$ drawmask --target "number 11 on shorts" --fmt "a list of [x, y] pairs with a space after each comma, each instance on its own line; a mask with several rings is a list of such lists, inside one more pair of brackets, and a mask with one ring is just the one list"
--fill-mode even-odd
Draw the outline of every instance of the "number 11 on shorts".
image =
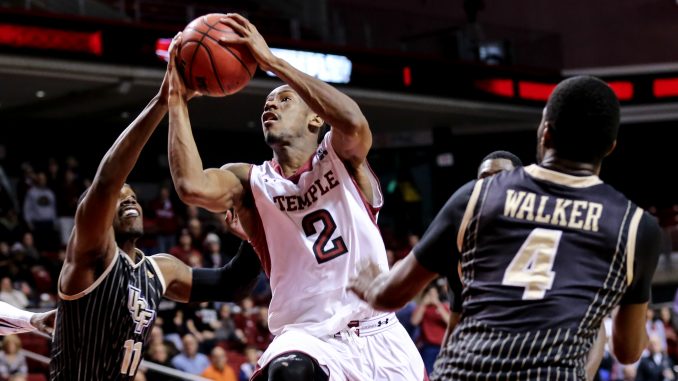
[[142, 342], [134, 342], [132, 339], [125, 341], [124, 345], [125, 351], [121, 368], [121, 374], [132, 376], [135, 375], [141, 359], [142, 349]]

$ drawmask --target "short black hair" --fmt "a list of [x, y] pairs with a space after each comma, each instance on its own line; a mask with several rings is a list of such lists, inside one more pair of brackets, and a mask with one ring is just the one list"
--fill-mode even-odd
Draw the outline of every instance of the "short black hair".
[[606, 83], [599, 79], [591, 76], [577, 76], [562, 81], [558, 84], [549, 98], [546, 106], [545, 119], [550, 125], [550, 130], [553, 141], [553, 147], [560, 158], [574, 161], [591, 163], [600, 161], [611, 147], [618, 135], [620, 116], [620, 107], [618, 99], [614, 92]]
[[499, 150], [491, 153], [486, 156], [482, 159], [481, 164], [487, 160], [500, 159], [505, 159], [511, 161], [514, 167], [518, 167], [523, 166], [522, 162], [517, 156], [510, 152], [501, 150]]

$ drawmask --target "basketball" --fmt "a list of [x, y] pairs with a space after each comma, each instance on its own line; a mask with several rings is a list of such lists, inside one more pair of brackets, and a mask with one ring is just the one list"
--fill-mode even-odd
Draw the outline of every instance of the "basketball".
[[221, 97], [235, 93], [245, 87], [256, 71], [257, 64], [246, 46], [234, 44], [230, 45], [223, 45], [219, 43], [221, 36], [237, 33], [229, 27], [220, 23], [220, 19], [227, 15], [215, 13], [201, 16], [189, 23], [183, 31], [178, 63], [178, 67], [183, 77], [187, 87], [208, 96]]

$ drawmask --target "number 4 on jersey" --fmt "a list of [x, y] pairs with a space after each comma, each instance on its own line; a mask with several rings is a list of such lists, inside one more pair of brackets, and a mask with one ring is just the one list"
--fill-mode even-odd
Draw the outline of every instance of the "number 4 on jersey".
[[502, 283], [504, 285], [524, 287], [523, 300], [534, 300], [543, 299], [546, 291], [551, 289], [555, 277], [555, 273], [552, 269], [560, 240], [562, 235], [562, 231], [536, 228], [529, 235], [505, 271]]

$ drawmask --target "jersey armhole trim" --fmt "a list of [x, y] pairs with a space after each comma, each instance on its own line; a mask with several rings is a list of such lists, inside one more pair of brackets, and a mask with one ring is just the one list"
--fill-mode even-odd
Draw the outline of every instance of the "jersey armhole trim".
[[114, 267], [120, 256], [120, 252], [116, 248], [116, 253], [114, 257], [109, 265], [94, 283], [84, 290], [76, 294], [72, 295], [67, 295], [61, 291], [61, 277], [59, 277], [58, 284], [58, 292], [59, 296], [62, 300], [69, 301], [73, 301], [81, 298], [87, 295], [96, 289], [105, 279]]
[[[254, 237], [248, 236], [250, 245], [251, 245], [258, 257], [266, 276], [270, 279], [271, 273], [271, 259], [266, 236], [266, 233], [263, 227], [263, 223], [257, 204], [257, 192], [262, 192], [257, 185], [253, 184], [252, 173], [256, 168], [253, 164], [250, 168], [248, 175], [248, 183], [250, 186], [250, 192], [251, 192], [255, 218], [256, 230]], [[257, 168], [261, 168], [261, 166], [257, 166]], [[262, 195], [259, 197], [266, 197]]]
[[167, 288], [167, 285], [163, 274], [155, 260], [150, 256], [146, 258], [152, 266], [162, 286], [163, 293], [162, 293], [164, 296]]
[[626, 260], [627, 267], [626, 271], [627, 275], [627, 286], [630, 286], [632, 284], [634, 276], [634, 268], [635, 252], [637, 237], [638, 230], [641, 218], [643, 214], [643, 210], [640, 208], [636, 208], [636, 209], [629, 225], [629, 233], [628, 237], [626, 254], [627, 256], [627, 262]]
[[477, 202], [479, 198], [483, 183], [483, 179], [479, 179], [476, 183], [473, 190], [469, 200], [458, 231], [457, 236], [457, 247], [460, 253], [462, 252], [464, 234], [473, 215]]

